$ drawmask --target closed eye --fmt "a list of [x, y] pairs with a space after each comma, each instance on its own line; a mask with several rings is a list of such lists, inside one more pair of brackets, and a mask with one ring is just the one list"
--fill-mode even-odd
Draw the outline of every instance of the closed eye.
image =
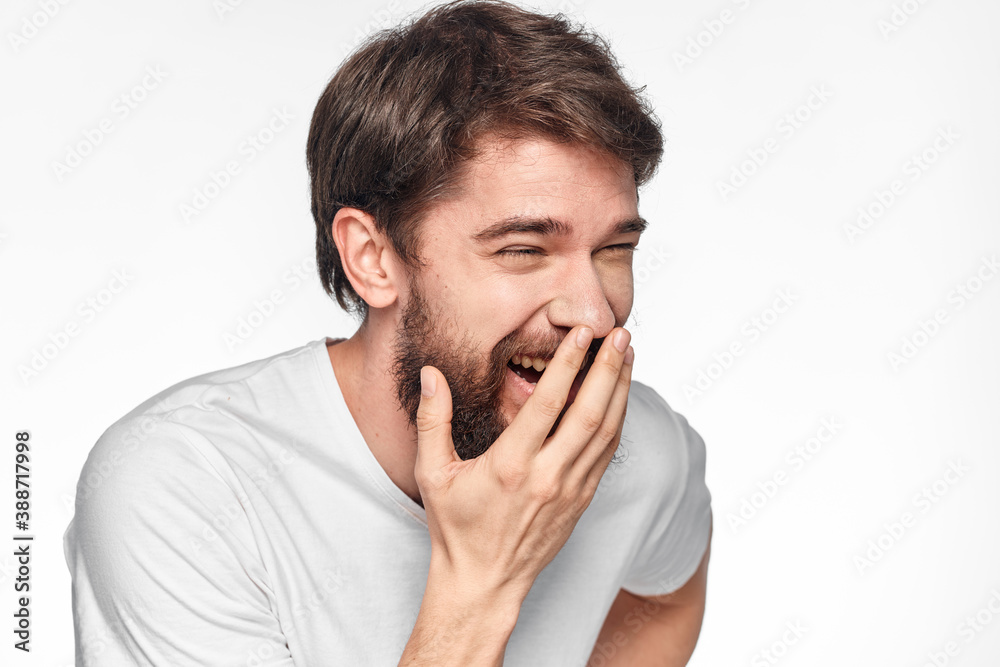
[[[526, 256], [540, 254], [538, 250], [534, 248], [511, 248], [498, 251], [495, 254], [507, 256]], [[625, 243], [605, 247], [604, 250], [614, 250], [632, 253], [639, 247], [635, 244]]]

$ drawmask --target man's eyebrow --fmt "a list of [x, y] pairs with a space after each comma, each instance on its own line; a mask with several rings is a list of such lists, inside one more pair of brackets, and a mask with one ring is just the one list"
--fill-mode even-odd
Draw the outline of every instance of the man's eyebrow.
[[[473, 240], [482, 243], [516, 233], [530, 233], [542, 235], [559, 235], [564, 236], [570, 234], [570, 227], [566, 224], [550, 217], [536, 218], [518, 215], [514, 215], [493, 224], [472, 236]], [[615, 225], [612, 234], [616, 235], [637, 232], [641, 234], [648, 226], [648, 222], [640, 216], [621, 221]]]

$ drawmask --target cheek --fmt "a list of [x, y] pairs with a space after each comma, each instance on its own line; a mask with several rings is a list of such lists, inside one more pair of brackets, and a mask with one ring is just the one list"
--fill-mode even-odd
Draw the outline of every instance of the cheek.
[[479, 284], [475, 293], [471, 294], [467, 302], [467, 312], [476, 314], [477, 321], [484, 323], [492, 322], [497, 324], [497, 333], [505, 336], [512, 324], [528, 318], [540, 306], [542, 289], [538, 281], [519, 279], [485, 281]]
[[599, 270], [602, 286], [607, 300], [611, 308], [621, 320], [630, 312], [633, 303], [635, 282], [630, 262], [616, 265], [611, 265]]
[[539, 281], [489, 278], [474, 280], [460, 274], [447, 277], [441, 275], [433, 281], [434, 294], [439, 300], [443, 313], [448, 313], [452, 321], [444, 324], [450, 329], [456, 326], [461, 330], [453, 333], [459, 336], [470, 334], [477, 341], [495, 341], [509, 333], [539, 307], [541, 300], [541, 288]]

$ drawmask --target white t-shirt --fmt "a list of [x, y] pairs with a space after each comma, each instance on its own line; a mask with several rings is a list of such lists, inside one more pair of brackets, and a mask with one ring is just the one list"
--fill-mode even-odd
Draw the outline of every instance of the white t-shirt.
[[[431, 548], [424, 510], [392, 482], [366, 444], [345, 403], [327, 353], [327, 337], [283, 353], [182, 381], [145, 401], [104, 432], [89, 455], [78, 484], [75, 515], [63, 538], [71, 576], [78, 665], [396, 666], [415, 624], [426, 583]], [[539, 575], [523, 604], [505, 653], [505, 665], [583, 666], [620, 587], [642, 596], [668, 593], [684, 584], [695, 571], [708, 545], [711, 497], [704, 481], [705, 450], [702, 438], [651, 388], [633, 379], [623, 436], [628, 459], [608, 468], [594, 498], [561, 551]]]

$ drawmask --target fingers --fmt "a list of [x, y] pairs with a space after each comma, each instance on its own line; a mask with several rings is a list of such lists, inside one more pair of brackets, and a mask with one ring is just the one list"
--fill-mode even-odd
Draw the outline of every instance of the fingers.
[[586, 483], [595, 489], [618, 448], [623, 428], [627, 407], [635, 351], [630, 347], [622, 366], [621, 371], [607, 410], [604, 421], [591, 442], [573, 465], [570, 477], [573, 481], [586, 479]]
[[511, 434], [511, 438], [502, 446], [511, 457], [524, 462], [531, 460], [538, 452], [566, 402], [570, 388], [580, 369], [593, 336], [593, 330], [585, 326], [577, 326], [570, 331], [560, 344], [553, 358], [547, 365], [534, 389], [505, 432]]
[[[601, 443], [591, 443], [595, 438], [607, 443], [614, 435], [621, 408], [614, 414], [609, 409], [612, 398], [621, 382], [623, 362], [630, 338], [629, 332], [622, 328], [614, 330], [606, 337], [573, 402], [562, 419], [558, 431], [546, 448], [545, 455], [554, 457], [548, 461], [548, 466], [556, 466], [563, 472], [569, 471], [588, 448], [597, 447], [598, 451], [587, 456], [590, 468], [599, 454]], [[624, 387], [627, 395], [628, 383], [627, 379]]]
[[421, 370], [421, 396], [416, 417], [417, 439], [417, 454], [414, 471], [418, 487], [422, 484], [438, 484], [443, 478], [442, 468], [459, 458], [454, 448], [451, 429], [452, 411], [452, 402], [450, 389], [442, 373], [432, 366], [423, 366]]
[[623, 414], [614, 438], [612, 440], [602, 452], [596, 464], [590, 470], [586, 472], [586, 477], [584, 481], [584, 493], [588, 499], [588, 505], [592, 499], [611, 460], [616, 452], [623, 432], [624, 420], [625, 415]]

